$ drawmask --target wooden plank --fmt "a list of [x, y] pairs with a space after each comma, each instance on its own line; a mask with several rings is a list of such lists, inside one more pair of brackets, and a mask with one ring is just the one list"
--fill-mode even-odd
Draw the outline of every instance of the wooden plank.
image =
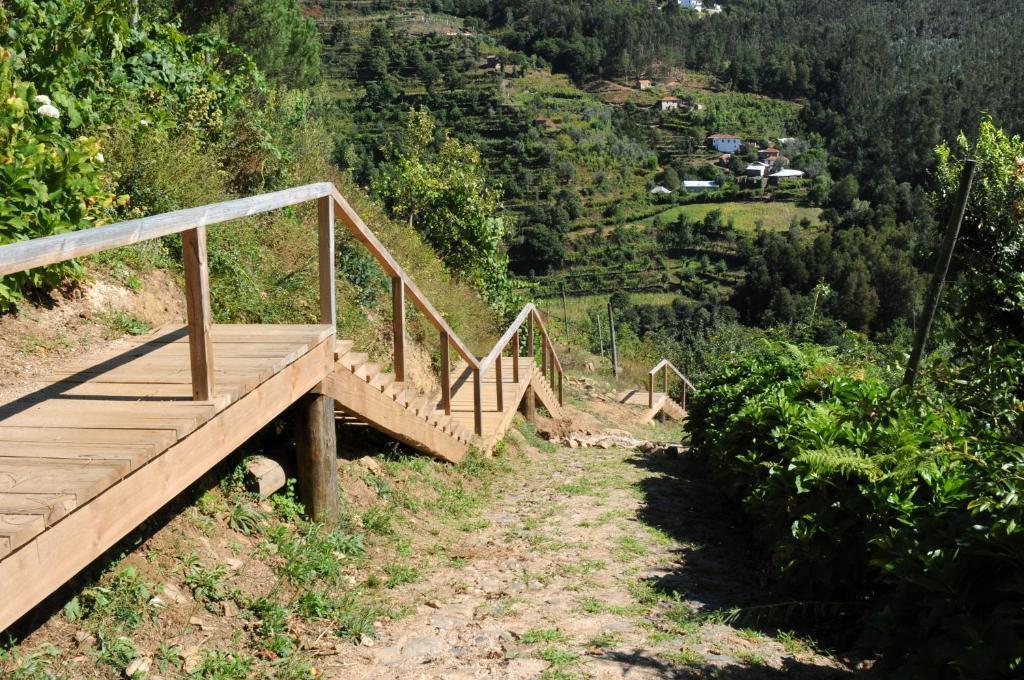
[[5, 628], [169, 501], [301, 396], [318, 384], [333, 367], [333, 342], [325, 341], [284, 370], [225, 410], [194, 433], [145, 466], [92, 501], [79, 508], [36, 538], [30, 549], [19, 550], [0, 562], [0, 583], [5, 584], [5, 597], [0, 600], [0, 630]]
[[45, 528], [45, 522], [43, 516], [35, 514], [23, 514], [5, 513], [0, 515], [0, 538], [8, 538], [10, 550], [15, 550], [26, 544], [30, 540], [41, 533]]
[[185, 292], [188, 326], [189, 352], [193, 397], [196, 401], [207, 401], [213, 398], [215, 391], [214, 353], [212, 334], [212, 314], [210, 305], [209, 278], [205, 227], [198, 227], [182, 232], [182, 254], [185, 276]]
[[318, 272], [320, 319], [321, 323], [332, 326], [336, 326], [336, 289], [335, 266], [335, 225], [334, 202], [331, 197], [326, 195], [318, 199]]
[[0, 514], [40, 514], [48, 525], [62, 518], [72, 511], [77, 505], [75, 497], [71, 495], [48, 493], [0, 493]]
[[90, 429], [67, 427], [53, 427], [43, 428], [6, 426], [0, 428], [0, 442], [33, 442], [91, 444], [107, 444], [112, 445], [138, 443], [146, 443], [159, 448], [167, 448], [176, 441], [173, 432], [162, 429], [104, 429], [96, 428]]
[[127, 461], [133, 470], [151, 459], [163, 450], [144, 444], [135, 446], [125, 445], [71, 444], [58, 444], [31, 442], [2, 442], [0, 446], [0, 470], [3, 469], [4, 460], [8, 458], [31, 458], [43, 460], [81, 461], [104, 460]]
[[79, 505], [90, 499], [119, 480], [131, 470], [128, 461], [103, 460], [99, 461], [63, 461], [47, 459], [19, 458], [3, 458], [0, 468], [0, 492], [9, 493], [50, 494], [73, 495]]
[[317, 183], [280, 191], [152, 216], [89, 229], [61, 234], [0, 246], [0, 276], [22, 271], [181, 232], [198, 227], [215, 224], [258, 214], [320, 198], [335, 191], [331, 183]]

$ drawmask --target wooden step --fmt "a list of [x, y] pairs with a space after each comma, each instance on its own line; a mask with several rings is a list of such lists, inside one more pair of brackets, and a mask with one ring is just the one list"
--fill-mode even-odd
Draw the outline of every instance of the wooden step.
[[336, 340], [335, 355], [335, 360], [337, 361], [352, 349], [354, 341], [347, 339]]
[[395, 382], [395, 375], [392, 373], [380, 373], [369, 382], [372, 386], [385, 392], [389, 386]]
[[368, 362], [360, 366], [352, 372], [357, 376], [369, 382], [380, 372], [380, 368], [379, 364]]
[[360, 366], [367, 362], [369, 357], [366, 353], [356, 352], [350, 351], [340, 357], [339, 361], [337, 362], [354, 372]]

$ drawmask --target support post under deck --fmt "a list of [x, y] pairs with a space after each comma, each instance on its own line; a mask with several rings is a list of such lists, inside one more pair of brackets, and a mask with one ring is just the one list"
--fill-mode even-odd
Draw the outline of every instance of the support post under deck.
[[304, 505], [307, 513], [315, 522], [333, 522], [339, 519], [337, 456], [334, 410], [334, 400], [327, 396], [311, 393], [303, 396], [296, 404], [297, 473], [300, 499]]

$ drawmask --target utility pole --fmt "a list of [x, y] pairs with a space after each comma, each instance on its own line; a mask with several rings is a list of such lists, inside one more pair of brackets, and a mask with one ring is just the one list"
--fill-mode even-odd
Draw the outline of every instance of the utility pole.
[[913, 387], [917, 377], [931, 327], [941, 296], [943, 285], [946, 278], [966, 208], [976, 168], [976, 160], [966, 159], [962, 170], [959, 187], [947, 221], [946, 230], [938, 254], [932, 278], [926, 293], [920, 321], [917, 328], [914, 344], [902, 385]]
[[597, 324], [598, 328], [599, 340], [600, 353], [603, 359], [605, 355], [603, 340], [602, 317], [600, 309], [597, 314]]
[[608, 313], [610, 332], [610, 341], [613, 372], [614, 376], [617, 378], [619, 374], [619, 369], [617, 359], [617, 351], [615, 330], [613, 310], [611, 302], [609, 300], [608, 307]]

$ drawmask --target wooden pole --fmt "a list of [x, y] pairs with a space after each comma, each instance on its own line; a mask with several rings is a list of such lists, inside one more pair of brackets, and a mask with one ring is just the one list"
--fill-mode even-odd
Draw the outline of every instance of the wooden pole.
[[617, 378], [619, 374], [619, 370], [617, 358], [617, 351], [615, 331], [613, 310], [611, 302], [609, 300], [608, 307], [608, 313], [610, 333], [611, 356], [612, 356], [613, 375]]
[[406, 344], [405, 321], [405, 285], [402, 279], [395, 276], [392, 280], [392, 311], [394, 368], [395, 380], [401, 382], [405, 380], [405, 356]]
[[526, 353], [530, 358], [535, 360], [535, 349], [534, 312], [531, 312], [527, 319], [527, 342]]
[[648, 382], [648, 389], [649, 393], [648, 406], [649, 408], [653, 408], [654, 380], [654, 374], [650, 372]]
[[336, 298], [334, 245], [335, 241], [335, 218], [334, 209], [335, 205], [332, 197], [326, 196], [318, 199], [318, 216], [319, 292], [320, 320], [322, 324], [336, 326]]
[[474, 410], [474, 431], [479, 436], [483, 436], [482, 413], [481, 382], [481, 375], [478, 368], [473, 368], [473, 388]]
[[663, 390], [667, 397], [669, 393], [669, 369], [667, 365], [663, 368]]
[[917, 378], [931, 327], [941, 296], [944, 281], [947, 275], [966, 208], [976, 168], [976, 161], [968, 159], [965, 163], [961, 174], [959, 188], [947, 221], [946, 229], [937, 258], [932, 278], [927, 291], [912, 351], [903, 381], [904, 385], [912, 388]]
[[568, 344], [570, 335], [569, 332], [569, 324], [567, 314], [567, 309], [564, 279], [561, 283], [561, 292], [563, 312], [563, 327], [564, 325], [566, 343]]
[[528, 422], [534, 422], [536, 418], [536, 406], [534, 389], [531, 383], [526, 388], [522, 402], [520, 406], [520, 411]]
[[513, 335], [511, 345], [513, 350], [512, 357], [513, 382], [519, 384], [519, 365], [520, 353], [519, 330], [517, 329]]
[[599, 310], [597, 317], [598, 329], [599, 341], [600, 353], [603, 359], [605, 355], [605, 351], [603, 341], [602, 316]]
[[494, 372], [496, 388], [496, 410], [499, 412], [503, 412], [503, 386], [502, 363], [502, 353], [499, 352], [494, 361]]
[[440, 370], [441, 392], [442, 407], [446, 415], [451, 415], [451, 384], [450, 380], [451, 376], [449, 346], [449, 337], [446, 331], [440, 331]]
[[297, 402], [296, 409], [297, 472], [300, 498], [309, 517], [318, 522], [336, 522], [339, 518], [337, 459], [334, 411], [334, 400], [323, 395], [306, 394]]
[[564, 373], [559, 369], [558, 376], [558, 396], [559, 406], [564, 405], [563, 395], [563, 391]]
[[182, 247], [185, 278], [185, 291], [188, 325], [190, 362], [193, 399], [197, 401], [208, 401], [213, 399], [215, 392], [211, 311], [210, 305], [206, 229], [202, 226], [182, 232]]

